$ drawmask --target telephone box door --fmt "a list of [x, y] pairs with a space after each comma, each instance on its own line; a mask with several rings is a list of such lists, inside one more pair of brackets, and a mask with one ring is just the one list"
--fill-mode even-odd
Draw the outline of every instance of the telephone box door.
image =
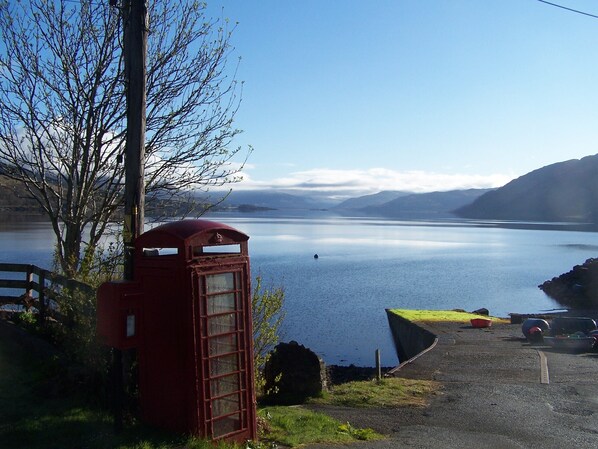
[[252, 360], [247, 359], [252, 356], [250, 299], [246, 298], [247, 290], [244, 286], [248, 276], [246, 263], [241, 265], [213, 271], [198, 270], [194, 272], [199, 313], [199, 318], [196, 322], [196, 333], [199, 337], [203, 357], [198, 361], [199, 379], [203, 379], [204, 434], [216, 439], [245, 431], [254, 438], [253, 389], [250, 385], [253, 377]]

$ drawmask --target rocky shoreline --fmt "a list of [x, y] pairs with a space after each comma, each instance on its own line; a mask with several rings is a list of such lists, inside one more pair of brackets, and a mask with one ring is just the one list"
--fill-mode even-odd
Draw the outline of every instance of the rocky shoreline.
[[559, 276], [546, 281], [542, 284], [538, 286], [544, 293], [565, 307], [573, 309], [594, 309], [598, 308], [598, 259], [593, 258], [586, 260], [582, 265], [577, 265], [570, 271]]
[[[352, 365], [347, 366], [335, 365], [329, 365], [327, 368], [328, 379], [331, 385], [336, 385], [353, 381], [362, 381], [375, 379], [377, 375], [377, 369], [374, 367], [360, 367]], [[391, 370], [394, 367], [381, 367], [382, 375], [383, 375]]]

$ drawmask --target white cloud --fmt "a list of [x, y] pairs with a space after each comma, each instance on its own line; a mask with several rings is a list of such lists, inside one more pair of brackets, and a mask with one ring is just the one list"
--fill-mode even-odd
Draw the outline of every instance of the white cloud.
[[311, 169], [312, 170], [294, 172], [287, 175], [267, 181], [254, 180], [245, 171], [243, 176], [244, 180], [234, 187], [237, 189], [273, 189], [301, 191], [312, 191], [336, 193], [340, 192], [348, 196], [355, 196], [375, 193], [385, 190], [407, 191], [420, 193], [436, 191], [444, 191], [474, 188], [493, 188], [503, 186], [515, 177], [513, 174], [474, 175], [453, 173], [449, 174], [415, 170], [407, 171], [400, 171], [383, 168], [371, 168], [359, 170]]

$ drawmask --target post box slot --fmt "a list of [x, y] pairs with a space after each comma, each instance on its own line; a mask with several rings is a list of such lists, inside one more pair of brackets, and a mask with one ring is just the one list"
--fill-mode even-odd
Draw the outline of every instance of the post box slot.
[[136, 317], [134, 313], [130, 311], [129, 311], [127, 315], [126, 322], [126, 337], [128, 338], [132, 337], [136, 335]]

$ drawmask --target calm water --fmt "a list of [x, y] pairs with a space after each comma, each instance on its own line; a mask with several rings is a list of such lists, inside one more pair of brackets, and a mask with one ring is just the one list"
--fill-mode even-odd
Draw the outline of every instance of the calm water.
[[[209, 218], [226, 223], [249, 235], [252, 274], [262, 276], [266, 286], [285, 287], [286, 319], [283, 330], [285, 341], [295, 340], [319, 353], [327, 363], [373, 365], [375, 349], [380, 348], [384, 365], [395, 365], [397, 361], [385, 314], [385, 308], [475, 309], [486, 306], [493, 315], [506, 316], [510, 312], [535, 312], [559, 307], [536, 287], [540, 283], [569, 270], [575, 265], [598, 255], [598, 233], [555, 230], [508, 229], [491, 224], [479, 225], [455, 222], [406, 222], [383, 220], [339, 218], [274, 218], [214, 216]], [[26, 262], [50, 268], [53, 245], [52, 233], [48, 225], [41, 223], [5, 223], [0, 226], [0, 262]]]

